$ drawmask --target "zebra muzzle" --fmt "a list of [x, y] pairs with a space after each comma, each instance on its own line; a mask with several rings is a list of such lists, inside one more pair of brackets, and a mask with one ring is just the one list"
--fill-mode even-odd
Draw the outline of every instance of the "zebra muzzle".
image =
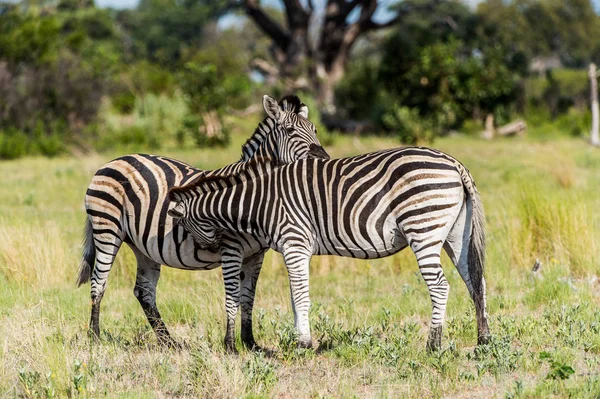
[[311, 144], [309, 148], [308, 156], [309, 158], [326, 159], [330, 159], [329, 155], [322, 146], [315, 144]]

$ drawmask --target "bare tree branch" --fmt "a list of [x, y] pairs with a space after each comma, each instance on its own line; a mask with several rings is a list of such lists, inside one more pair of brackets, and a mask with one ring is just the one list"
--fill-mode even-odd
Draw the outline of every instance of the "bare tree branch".
[[288, 23], [289, 30], [293, 30], [296, 28], [303, 28], [308, 29], [308, 25], [310, 17], [310, 12], [304, 9], [304, 8], [300, 2], [300, 0], [282, 0], [284, 4]]
[[263, 59], [259, 58], [256, 58], [251, 61], [250, 66], [266, 77], [268, 79], [278, 79], [280, 76], [280, 72], [278, 68], [274, 65]]
[[375, 30], [387, 28], [396, 24], [401, 20], [401, 16], [397, 16], [384, 23], [377, 23], [371, 20], [364, 22], [362, 28], [366, 31]]
[[290, 40], [289, 34], [277, 23], [270, 18], [260, 7], [257, 0], [243, 0], [243, 5], [246, 11], [247, 15], [253, 19], [257, 25], [266, 35], [270, 37], [279, 48], [284, 51], [286, 50]]

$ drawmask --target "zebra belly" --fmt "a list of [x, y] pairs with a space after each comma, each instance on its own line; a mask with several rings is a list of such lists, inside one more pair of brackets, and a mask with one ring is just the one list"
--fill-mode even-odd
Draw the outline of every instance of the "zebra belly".
[[[221, 254], [220, 250], [215, 250], [201, 249], [190, 234], [184, 236], [182, 227], [177, 226], [165, 235], [162, 241], [162, 252], [160, 249], [158, 238], [155, 236], [149, 239], [145, 245], [133, 244], [139, 249], [147, 255], [151, 259], [166, 266], [180, 269], [191, 270], [211, 270], [221, 266]], [[240, 242], [243, 248], [242, 256], [246, 258], [250, 257], [264, 250], [265, 246], [253, 237], [249, 235], [240, 234]]]
[[135, 247], [142, 252], [149, 258], [156, 262], [166, 266], [180, 269], [193, 270], [210, 270], [221, 266], [221, 256], [220, 252], [213, 252], [208, 250], [200, 249], [189, 234], [185, 239], [178, 240], [174, 237], [173, 230], [165, 235], [162, 241], [162, 246], [159, 245], [159, 241], [157, 236], [151, 237], [143, 244], [141, 237], [136, 237], [130, 245]]
[[324, 255], [337, 255], [361, 259], [375, 259], [390, 256], [404, 249], [407, 245], [407, 241], [397, 228], [388, 228], [378, 234], [370, 234], [365, 237], [361, 236], [347, 237], [342, 241], [327, 245], [322, 239], [315, 254]]

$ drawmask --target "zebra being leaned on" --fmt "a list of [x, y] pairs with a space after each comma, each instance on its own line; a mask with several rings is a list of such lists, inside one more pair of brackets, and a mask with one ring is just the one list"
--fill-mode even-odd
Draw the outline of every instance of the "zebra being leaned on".
[[420, 271], [427, 285], [433, 308], [427, 347], [434, 350], [440, 347], [449, 287], [440, 263], [441, 248], [445, 249], [466, 284], [476, 308], [479, 344], [487, 342], [489, 335], [486, 307], [484, 271], [485, 239], [483, 207], [471, 175], [461, 163], [452, 157], [433, 149], [412, 147], [386, 150], [353, 157], [334, 160], [302, 160], [286, 165], [264, 160], [248, 162], [242, 174], [202, 178], [185, 186], [172, 189], [170, 193], [173, 208], [168, 213], [185, 225], [200, 245], [215, 245], [220, 232], [241, 232], [261, 238], [265, 244], [282, 253], [289, 274], [292, 302], [299, 346], [310, 347], [312, 342], [309, 324], [309, 263], [311, 256], [328, 254], [367, 259], [386, 257], [410, 246], [416, 257]]
[[[308, 108], [295, 96], [284, 97], [279, 103], [265, 95], [263, 103], [267, 116], [243, 147], [241, 161], [211, 172], [205, 172], [182, 162], [160, 156], [137, 154], [120, 157], [101, 167], [94, 176], [87, 191], [85, 201], [87, 217], [82, 264], [78, 280], [79, 285], [91, 280], [91, 293], [92, 305], [90, 327], [92, 333], [99, 338], [99, 319], [100, 305], [106, 286], [108, 276], [120, 246], [124, 241], [133, 251], [137, 260], [137, 274], [134, 292], [160, 342], [170, 345], [176, 345], [162, 320], [156, 305], [156, 287], [160, 274], [161, 264], [187, 270], [210, 270], [223, 263], [223, 274], [226, 291], [227, 328], [225, 343], [228, 350], [235, 351], [235, 319], [241, 300], [242, 312], [242, 342], [249, 347], [255, 347], [252, 329], [252, 310], [256, 285], [266, 247], [249, 235], [236, 235], [235, 251], [230, 251], [227, 245], [219, 252], [217, 247], [207, 250], [200, 248], [189, 233], [166, 215], [169, 205], [168, 192], [172, 187], [186, 184], [202, 177], [235, 174], [247, 161], [257, 157], [270, 157], [286, 164], [297, 159], [314, 157], [330, 158], [317, 139], [315, 127], [308, 119]], [[241, 298], [238, 264], [242, 263]], [[235, 262], [234, 275], [229, 270], [227, 262]]]

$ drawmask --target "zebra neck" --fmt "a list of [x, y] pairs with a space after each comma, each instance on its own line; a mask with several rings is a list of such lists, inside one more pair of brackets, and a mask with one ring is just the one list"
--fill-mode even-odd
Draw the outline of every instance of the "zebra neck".
[[263, 156], [270, 155], [265, 153], [264, 148], [263, 148], [266, 143], [269, 136], [275, 129], [275, 123], [271, 118], [267, 117], [258, 125], [253, 134], [242, 147], [242, 154], [240, 162], [245, 162], [258, 155]]

